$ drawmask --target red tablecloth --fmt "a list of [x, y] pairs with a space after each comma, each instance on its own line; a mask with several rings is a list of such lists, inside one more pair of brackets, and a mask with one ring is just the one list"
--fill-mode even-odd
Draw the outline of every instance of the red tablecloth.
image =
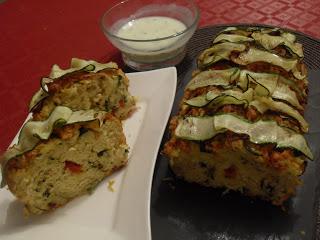
[[[1, 131], [0, 152], [4, 151], [20, 127], [27, 115], [27, 105], [32, 95], [39, 87], [39, 77], [47, 75], [53, 62], [66, 67], [72, 57], [76, 57], [104, 61], [112, 59], [116, 61], [120, 60], [119, 52], [106, 40], [99, 27], [99, 20], [105, 10], [119, 1], [115, 0], [106, 0], [86, 1], [72, 0], [64, 1], [60, 0], [50, 1], [30, 0], [26, 1], [16, 0], [0, 0], [0, 79], [1, 83], [0, 94], [0, 127]], [[283, 0], [279, 1], [271, 0], [197, 0], [201, 13], [200, 26], [227, 23], [262, 23], [283, 26], [304, 32], [316, 38], [320, 38], [320, 0]]]

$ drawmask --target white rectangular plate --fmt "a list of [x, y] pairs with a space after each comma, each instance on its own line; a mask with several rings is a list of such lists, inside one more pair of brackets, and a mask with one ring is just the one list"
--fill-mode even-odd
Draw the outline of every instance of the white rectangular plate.
[[[130, 89], [131, 94], [138, 97], [138, 109], [129, 119], [124, 122], [124, 129], [130, 149], [129, 163], [127, 167], [105, 179], [92, 194], [75, 199], [63, 207], [49, 214], [24, 218], [23, 213], [23, 205], [5, 188], [0, 190], [0, 240], [6, 240], [33, 239], [58, 240], [69, 239], [86, 240], [90, 239], [99, 240], [151, 240], [150, 217], [150, 198], [153, 172], [158, 151], [161, 141], [171, 110], [175, 95], [177, 79], [176, 69], [173, 67], [145, 72], [127, 74], [130, 80]], [[114, 191], [109, 190], [108, 186], [111, 181], [114, 181], [113, 187]]]

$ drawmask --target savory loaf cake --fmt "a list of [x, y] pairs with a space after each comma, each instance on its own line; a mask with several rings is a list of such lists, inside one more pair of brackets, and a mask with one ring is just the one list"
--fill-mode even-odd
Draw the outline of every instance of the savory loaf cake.
[[30, 109], [33, 113], [34, 120], [42, 120], [48, 117], [51, 112], [57, 105], [68, 107], [75, 111], [92, 109], [111, 112], [120, 119], [126, 119], [134, 109], [135, 105], [135, 101], [128, 91], [129, 80], [119, 67], [114, 63], [101, 64], [91, 60], [89, 61], [73, 58], [71, 62], [71, 67], [66, 70], [62, 70], [59, 66], [54, 65], [48, 78], [41, 79], [41, 88], [33, 97], [30, 104]]
[[170, 123], [171, 139], [165, 144], [164, 152], [169, 158], [170, 165], [174, 173], [187, 181], [198, 183], [205, 186], [222, 188], [238, 191], [246, 195], [263, 199], [271, 202], [275, 205], [281, 205], [290, 197], [295, 195], [296, 189], [302, 182], [300, 178], [306, 168], [306, 158], [314, 158], [303, 135], [308, 132], [308, 124], [303, 116], [307, 102], [308, 84], [306, 67], [303, 62], [303, 52], [302, 45], [296, 42], [294, 35], [279, 29], [259, 28], [236, 28], [232, 27], [224, 30], [213, 40], [212, 46], [201, 53], [198, 58], [198, 68], [194, 73], [192, 79], [186, 86], [178, 115], [172, 118]]
[[23, 127], [19, 136], [19, 142], [6, 152], [2, 161], [2, 186], [7, 184], [11, 192], [21, 201], [25, 204], [26, 214], [41, 214], [52, 210], [65, 204], [76, 197], [92, 191], [104, 178], [127, 164], [128, 148], [120, 120], [109, 113], [91, 110], [74, 112], [68, 107], [58, 106], [51, 113], [47, 120], [41, 121], [30, 120]]

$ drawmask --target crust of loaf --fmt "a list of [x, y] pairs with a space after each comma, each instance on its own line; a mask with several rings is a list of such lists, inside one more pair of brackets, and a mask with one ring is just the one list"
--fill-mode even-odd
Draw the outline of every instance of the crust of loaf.
[[135, 110], [135, 99], [128, 91], [129, 81], [128, 79], [121, 69], [115, 69], [111, 68], [102, 70], [96, 73], [81, 71], [77, 71], [64, 75], [61, 77], [48, 84], [49, 96], [44, 99], [33, 111], [33, 116], [34, 120], [45, 120], [57, 105], [69, 107], [74, 111], [81, 110], [87, 110], [91, 109], [103, 111], [112, 112], [117, 117], [121, 119], [126, 119]]

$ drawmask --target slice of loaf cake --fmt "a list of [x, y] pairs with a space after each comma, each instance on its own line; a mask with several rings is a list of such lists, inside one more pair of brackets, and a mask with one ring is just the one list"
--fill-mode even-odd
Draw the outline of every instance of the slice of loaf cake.
[[29, 120], [23, 127], [19, 136], [19, 142], [7, 151], [2, 162], [3, 180], [3, 186], [6, 182], [10, 190], [17, 198], [25, 204], [26, 214], [41, 214], [52, 210], [65, 204], [76, 197], [92, 191], [105, 177], [126, 165], [128, 154], [128, 148], [120, 120], [109, 113], [90, 110], [73, 112], [70, 108], [59, 106], [54, 109], [46, 120], [40, 121]]
[[227, 28], [214, 39], [211, 47], [203, 51], [198, 58], [198, 67], [191, 80], [186, 86], [178, 115], [172, 118], [170, 125], [171, 139], [165, 144], [164, 152], [169, 158], [170, 165], [174, 173], [187, 181], [198, 183], [205, 186], [224, 188], [237, 191], [249, 196], [258, 197], [271, 202], [276, 205], [281, 205], [290, 197], [295, 195], [296, 189], [302, 182], [300, 178], [306, 168], [306, 158], [313, 159], [312, 154], [302, 134], [308, 132], [308, 124], [303, 116], [307, 100], [308, 84], [306, 67], [303, 63], [303, 56], [302, 45], [296, 42], [293, 34], [285, 32], [279, 29], [255, 28]]
[[42, 120], [47, 118], [55, 106], [65, 106], [70, 108], [75, 111], [92, 109], [110, 112], [120, 119], [125, 119], [135, 110], [135, 101], [128, 91], [129, 81], [121, 69], [118, 68], [117, 64], [111, 62], [106, 64], [102, 64], [91, 60], [87, 61], [74, 58], [71, 62], [71, 67], [66, 70], [62, 70], [59, 66], [54, 65], [48, 78], [43, 78], [41, 82], [41, 88], [34, 96], [30, 104], [30, 108], [33, 113], [33, 118], [37, 120]]

